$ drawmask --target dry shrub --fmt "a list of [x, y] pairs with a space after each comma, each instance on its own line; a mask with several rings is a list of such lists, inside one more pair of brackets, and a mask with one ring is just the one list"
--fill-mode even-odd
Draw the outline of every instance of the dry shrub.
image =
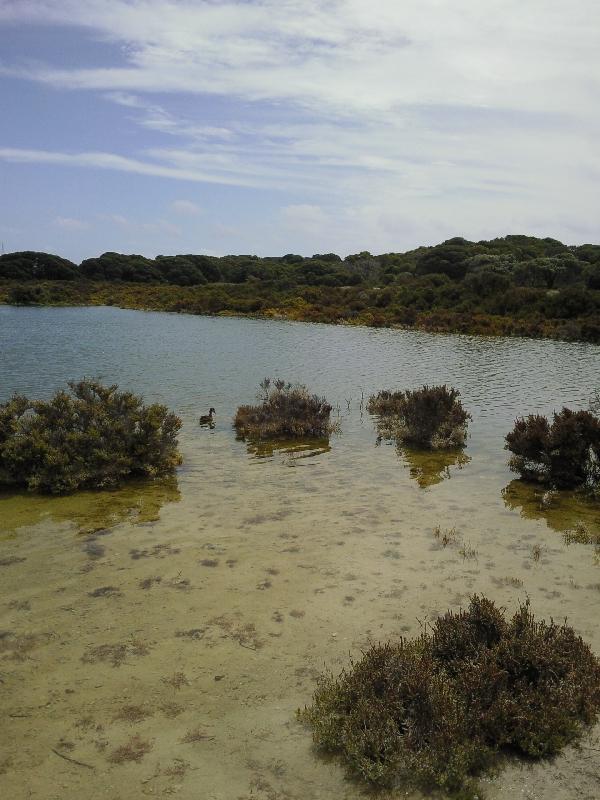
[[252, 406], [248, 405], [239, 407], [234, 418], [234, 426], [240, 438], [247, 438], [260, 440], [314, 437], [322, 438], [327, 437], [337, 429], [337, 424], [330, 422], [331, 408], [326, 399], [309, 393], [305, 386], [292, 384], [279, 380], [272, 382], [267, 377], [260, 385], [261, 391], [258, 396], [261, 404]]
[[117, 385], [105, 386], [96, 381], [69, 382], [70, 392], [59, 391], [48, 401], [35, 401], [16, 395], [0, 407], [0, 485], [22, 486], [28, 489], [57, 494], [84, 488], [102, 488], [118, 486], [125, 478], [165, 476], [172, 473], [181, 460], [177, 447], [176, 435], [181, 426], [180, 419], [160, 404], [144, 405], [140, 397], [130, 392], [119, 392]]
[[583, 522], [578, 521], [571, 530], [570, 528], [563, 533], [563, 538], [566, 544], [569, 545], [573, 543], [582, 544], [590, 544], [600, 546], [600, 532], [596, 531], [591, 531]]
[[147, 753], [151, 751], [153, 745], [148, 741], [142, 740], [137, 734], [129, 739], [129, 741], [113, 750], [108, 759], [111, 763], [120, 764], [133, 761], [140, 762]]
[[459, 391], [445, 385], [432, 387], [425, 385], [419, 389], [393, 392], [384, 389], [369, 399], [367, 409], [370, 413], [378, 416], [377, 427], [381, 437], [427, 449], [450, 449], [463, 447], [466, 440], [468, 421], [471, 417], [461, 404]]
[[455, 796], [472, 797], [477, 793], [476, 776], [499, 765], [501, 757], [516, 753], [535, 758], [552, 755], [581, 735], [584, 727], [593, 723], [600, 708], [600, 663], [583, 640], [569, 626], [535, 620], [526, 602], [510, 620], [488, 598], [472, 596], [468, 610], [441, 616], [430, 631], [415, 639], [375, 645], [340, 675], [326, 674], [320, 678], [311, 704], [298, 715], [312, 726], [314, 742], [325, 750], [340, 753], [351, 772], [378, 786], [444, 790]]
[[554, 413], [552, 423], [546, 417], [533, 415], [517, 419], [513, 430], [506, 437], [506, 448], [513, 453], [508, 465], [512, 470], [519, 473], [522, 478], [558, 488], [585, 488], [596, 492], [600, 487], [600, 418], [591, 411], [573, 411], [563, 407], [560, 413]]

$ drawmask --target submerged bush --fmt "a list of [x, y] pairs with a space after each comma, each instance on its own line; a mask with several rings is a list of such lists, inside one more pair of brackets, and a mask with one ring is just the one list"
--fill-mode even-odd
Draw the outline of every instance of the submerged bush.
[[569, 626], [535, 620], [526, 602], [510, 620], [488, 598], [473, 596], [467, 611], [440, 616], [431, 631], [415, 639], [375, 645], [337, 677], [329, 673], [320, 678], [311, 706], [298, 713], [301, 719], [312, 725], [314, 742], [323, 749], [341, 754], [351, 772], [380, 787], [439, 788], [466, 798], [475, 795], [474, 777], [499, 764], [500, 756], [515, 752], [534, 758], [552, 755], [582, 734], [584, 726], [593, 724], [600, 707], [600, 663], [587, 645]]
[[513, 454], [508, 465], [523, 478], [558, 488], [587, 488], [595, 491], [600, 486], [600, 418], [590, 411], [573, 411], [564, 407], [560, 413], [554, 413], [552, 424], [545, 416], [535, 415], [517, 419], [513, 430], [506, 437], [506, 446]]
[[310, 394], [305, 386], [292, 384], [279, 380], [272, 382], [267, 377], [260, 385], [261, 391], [257, 398], [263, 402], [256, 406], [245, 405], [238, 408], [234, 421], [234, 425], [240, 438], [261, 439], [283, 439], [301, 437], [313, 437], [322, 438], [327, 437], [337, 429], [337, 424], [330, 422], [331, 407], [325, 398]]
[[471, 417], [461, 404], [459, 391], [445, 385], [432, 387], [425, 385], [419, 389], [393, 392], [384, 390], [370, 397], [367, 407], [368, 412], [379, 417], [377, 425], [380, 436], [427, 449], [449, 449], [462, 447], [466, 439], [468, 421]]
[[176, 435], [181, 426], [180, 419], [160, 404], [144, 405], [140, 397], [130, 392], [119, 392], [117, 385], [105, 386], [96, 381], [69, 382], [70, 392], [59, 391], [48, 401], [33, 401], [17, 395], [0, 407], [0, 484], [59, 494], [82, 488], [102, 488], [116, 486], [129, 477], [155, 477], [169, 475], [182, 460], [177, 447]]

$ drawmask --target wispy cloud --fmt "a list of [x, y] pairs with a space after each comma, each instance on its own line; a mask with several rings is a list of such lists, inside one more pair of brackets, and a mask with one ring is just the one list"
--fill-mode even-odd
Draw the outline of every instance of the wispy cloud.
[[171, 205], [172, 210], [177, 214], [182, 216], [193, 217], [201, 216], [204, 212], [203, 208], [191, 201], [187, 200], [176, 200]]
[[329, 222], [327, 215], [320, 206], [308, 204], [295, 204], [286, 206], [281, 209], [281, 215], [284, 222], [288, 227], [304, 232], [308, 230], [314, 231], [316, 227], [320, 229]]
[[[16, 163], [60, 164], [65, 166], [80, 167], [127, 172], [150, 176], [196, 182], [244, 186], [267, 185], [268, 181], [250, 180], [242, 176], [235, 177], [203, 171], [193, 167], [175, 166], [130, 158], [112, 153], [100, 152], [69, 153], [54, 151], [0, 147], [0, 160]], [[186, 161], [197, 167], [200, 159], [190, 156]], [[184, 159], [179, 157], [175, 151], [171, 155], [173, 160], [183, 163]], [[169, 151], [156, 150], [156, 154], [169, 155]]]
[[71, 231], [83, 231], [88, 230], [91, 226], [89, 222], [79, 219], [59, 216], [55, 218], [54, 225], [64, 230]]
[[142, 112], [136, 118], [137, 122], [143, 127], [164, 133], [192, 140], [204, 141], [208, 139], [230, 140], [233, 135], [232, 131], [224, 127], [213, 126], [193, 122], [169, 113], [166, 109], [155, 103], [151, 103], [139, 96], [123, 92], [117, 91], [104, 93], [105, 98], [119, 105], [138, 110]]
[[117, 214], [110, 214], [103, 217], [104, 220], [117, 226], [130, 235], [134, 235], [142, 233], [160, 233], [178, 237], [183, 233], [181, 227], [163, 219], [148, 221], [133, 220], [123, 215]]
[[[0, 3], [0, 23], [55, 25], [107, 41], [121, 49], [119, 63], [89, 66], [82, 50], [79, 64], [68, 68], [27, 60], [0, 64], [0, 73], [63, 90], [81, 90], [119, 106], [118, 113], [138, 126], [139, 140], [114, 138], [109, 152], [69, 152], [59, 149], [0, 148], [0, 160], [118, 171], [142, 176], [276, 191], [281, 194], [279, 220], [284, 231], [270, 233], [271, 246], [296, 233], [300, 242], [364, 240], [363, 245], [388, 249], [457, 233], [483, 237], [518, 230], [599, 238], [597, 225], [600, 116], [600, 60], [597, 55], [599, 20], [596, 0], [573, 0], [567, 7], [562, 0], [494, 0], [490, 2], [422, 0], [232, 0], [6, 0]], [[195, 216], [191, 201], [179, 200], [170, 207], [176, 216]]]
[[89, 0], [85, 3], [68, 0], [21, 0], [0, 6], [0, 19], [85, 27], [127, 47], [128, 67], [54, 69], [50, 66], [24, 69], [23, 74], [58, 86], [128, 92], [153, 91], [212, 93], [257, 100], [296, 101], [319, 111], [348, 114], [394, 111], [399, 104], [438, 103], [528, 109], [564, 108], [582, 112], [581, 100], [591, 100], [598, 81], [597, 41], [598, 25], [595, 0], [573, 0], [568, 9], [558, 0], [512, 0], [483, 4], [465, 0], [442, 4], [434, 0], [374, 0], [366, 5], [363, 0], [262, 0], [255, 2], [170, 2], [166, 0]]

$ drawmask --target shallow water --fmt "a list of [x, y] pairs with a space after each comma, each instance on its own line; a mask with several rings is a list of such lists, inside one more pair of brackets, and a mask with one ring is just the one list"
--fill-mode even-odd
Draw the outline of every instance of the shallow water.
[[[0, 402], [15, 391], [44, 398], [71, 379], [99, 375], [173, 407], [184, 420], [180, 441], [185, 461], [174, 482], [59, 498], [0, 495], [0, 690], [6, 717], [0, 729], [0, 794], [12, 799], [131, 798], [168, 795], [215, 800], [353, 800], [366, 796], [361, 787], [347, 781], [338, 762], [319, 757], [311, 750], [310, 733], [295, 721], [294, 709], [310, 701], [316, 675], [326, 666], [337, 670], [371, 641], [418, 633], [422, 624], [482, 591], [512, 611], [527, 596], [539, 617], [565, 618], [599, 651], [600, 566], [592, 545], [567, 544], [561, 534], [580, 520], [598, 531], [600, 509], [564, 494], [547, 507], [540, 493], [516, 481], [507, 468], [503, 439], [517, 414], [548, 413], [562, 405], [585, 407], [598, 382], [599, 346], [556, 342], [433, 335], [410, 332], [134, 312], [109, 308], [35, 309], [0, 307]], [[433, 459], [376, 442], [376, 431], [360, 400], [381, 388], [401, 388], [425, 382], [456, 385], [473, 417], [465, 459]], [[251, 402], [265, 374], [303, 382], [338, 406], [342, 433], [315, 449], [259, 449], [236, 440], [230, 422], [238, 404]], [[552, 763], [512, 766], [484, 785], [490, 799], [597, 798], [600, 779], [599, 728]], [[119, 763], [120, 747], [138, 735], [139, 760]], [[458, 541], [444, 548], [433, 532], [436, 526], [458, 530]], [[218, 410], [214, 429], [198, 427], [197, 417], [212, 405]]]

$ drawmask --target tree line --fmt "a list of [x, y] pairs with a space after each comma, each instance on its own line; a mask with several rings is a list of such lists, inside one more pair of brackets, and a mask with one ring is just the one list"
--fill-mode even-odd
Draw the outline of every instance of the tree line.
[[600, 245], [567, 246], [556, 239], [511, 235], [491, 240], [474, 242], [458, 237], [430, 247], [422, 247], [402, 253], [372, 254], [366, 251], [341, 258], [335, 253], [315, 254], [309, 257], [293, 254], [276, 257], [260, 257], [253, 255], [228, 255], [220, 257], [195, 254], [166, 256], [160, 255], [153, 259], [140, 255], [108, 252], [77, 264], [57, 255], [31, 251], [14, 252], [0, 256], [0, 278], [15, 281], [48, 280], [79, 280], [165, 284], [188, 286], [216, 283], [266, 282], [285, 287], [294, 285], [337, 286], [365, 284], [386, 286], [406, 282], [407, 278], [437, 275], [458, 283], [467, 280], [470, 287], [479, 292], [496, 293], [512, 285], [532, 288], [559, 289], [576, 285], [591, 289], [600, 289]]
[[128, 307], [206, 314], [225, 313], [281, 317], [306, 321], [412, 327], [435, 331], [538, 336], [600, 342], [600, 245], [568, 246], [555, 239], [514, 235], [476, 243], [457, 237], [434, 246], [422, 247], [402, 253], [371, 254], [365, 251], [342, 258], [333, 252], [306, 257], [292, 253], [280, 257], [183, 255], [148, 257], [109, 252], [76, 264], [56, 255], [30, 251], [0, 255], [0, 301], [21, 304], [110, 304]]

